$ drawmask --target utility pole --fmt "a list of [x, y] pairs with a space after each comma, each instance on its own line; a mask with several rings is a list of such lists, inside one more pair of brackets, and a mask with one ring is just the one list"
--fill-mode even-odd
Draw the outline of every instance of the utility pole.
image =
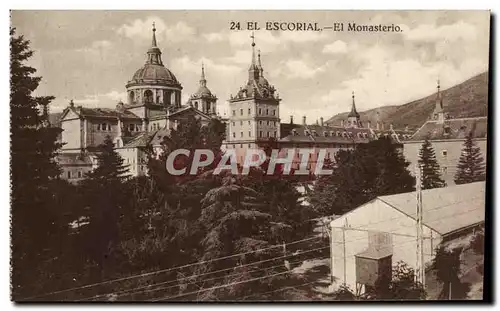
[[346, 285], [346, 245], [345, 236], [345, 232], [347, 225], [347, 219], [345, 219], [345, 223], [343, 228], [342, 228], [343, 254], [343, 284]]
[[421, 283], [425, 288], [425, 266], [424, 262], [423, 225], [423, 218], [422, 195], [422, 166], [417, 164], [416, 169], [416, 197], [417, 201], [416, 208], [416, 229], [417, 233], [416, 262], [416, 275], [417, 281]]

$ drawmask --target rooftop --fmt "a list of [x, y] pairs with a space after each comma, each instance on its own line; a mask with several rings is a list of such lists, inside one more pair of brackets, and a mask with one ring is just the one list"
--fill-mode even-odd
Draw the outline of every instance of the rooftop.
[[[485, 221], [485, 182], [476, 182], [474, 183], [424, 190], [422, 191], [423, 223], [428, 227], [433, 229], [442, 235], [445, 235], [453, 232]], [[377, 198], [396, 209], [415, 219], [416, 215], [415, 205], [416, 199], [416, 192], [409, 192], [393, 195], [381, 196]]]
[[472, 118], [445, 119], [443, 123], [434, 120], [428, 121], [411, 137], [410, 141], [421, 141], [427, 138], [431, 140], [444, 139], [462, 139], [466, 137], [469, 132], [472, 132], [473, 138], [486, 138], [487, 134], [487, 117], [476, 117]]

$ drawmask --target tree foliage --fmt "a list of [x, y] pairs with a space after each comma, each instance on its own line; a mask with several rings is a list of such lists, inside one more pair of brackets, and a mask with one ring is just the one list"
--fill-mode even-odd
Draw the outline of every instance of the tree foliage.
[[364, 203], [368, 202], [378, 196], [413, 191], [415, 182], [407, 168], [409, 164], [404, 158], [397, 146], [388, 138], [383, 137], [375, 141], [362, 145], [357, 146], [355, 150], [339, 150], [335, 156], [335, 166], [332, 174], [319, 178], [310, 199], [318, 213], [325, 215], [341, 215]]
[[445, 187], [446, 185], [445, 181], [441, 178], [440, 173], [440, 168], [437, 162], [434, 149], [433, 149], [432, 145], [427, 138], [423, 143], [421, 148], [419, 152], [419, 158], [418, 163], [421, 168], [422, 176], [422, 189], [429, 189], [436, 188]]
[[55, 156], [61, 145], [57, 141], [57, 137], [61, 130], [49, 125], [48, 114], [48, 107], [53, 98], [52, 96], [36, 96], [32, 95], [39, 85], [41, 77], [34, 76], [37, 70], [25, 64], [34, 53], [29, 46], [30, 42], [22, 36], [16, 35], [15, 28], [10, 29], [10, 79], [11, 163], [11, 199], [12, 275], [13, 297], [28, 295], [37, 289], [39, 282], [33, 282], [37, 277], [41, 263], [52, 258], [63, 251], [59, 247], [55, 247], [62, 236], [66, 236], [68, 228], [57, 203], [60, 192], [54, 191], [60, 171], [55, 161]]
[[480, 148], [477, 146], [472, 136], [472, 131], [467, 136], [464, 142], [462, 151], [457, 167], [457, 171], [455, 175], [455, 184], [461, 184], [470, 183], [480, 181], [484, 181], [486, 178], [485, 165], [483, 156], [481, 154]]
[[470, 288], [470, 284], [462, 283], [460, 279], [461, 267], [461, 262], [460, 255], [462, 251], [461, 247], [450, 250], [441, 244], [436, 250], [436, 254], [432, 262], [432, 267], [436, 272], [436, 276], [443, 286], [443, 289], [440, 295], [440, 299], [465, 299]]

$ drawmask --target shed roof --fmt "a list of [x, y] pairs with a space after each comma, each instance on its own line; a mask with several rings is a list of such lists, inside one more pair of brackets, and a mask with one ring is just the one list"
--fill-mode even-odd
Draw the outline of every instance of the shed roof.
[[[427, 226], [433, 229], [442, 235], [445, 235], [470, 226], [483, 222], [485, 218], [485, 182], [476, 182], [474, 183], [424, 190], [422, 192], [423, 219], [423, 223]], [[414, 219], [416, 218], [416, 192], [409, 192], [394, 195], [382, 196], [377, 198]]]

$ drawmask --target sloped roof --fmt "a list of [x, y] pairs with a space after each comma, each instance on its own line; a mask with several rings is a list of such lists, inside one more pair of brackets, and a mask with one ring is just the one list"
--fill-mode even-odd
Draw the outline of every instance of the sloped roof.
[[[422, 191], [423, 223], [434, 230], [443, 235], [483, 222], [485, 219], [485, 182], [477, 182], [473, 183], [425, 190]], [[412, 218], [416, 219], [416, 192], [410, 192], [385, 196], [381, 196], [377, 198], [382, 201]]]
[[89, 154], [83, 153], [61, 153], [56, 156], [57, 160], [58, 163], [63, 166], [87, 166], [92, 165], [92, 160]]
[[69, 110], [73, 111], [76, 114], [82, 117], [90, 117], [107, 118], [118, 119], [116, 118], [129, 119], [140, 119], [138, 116], [127, 110], [120, 110], [108, 108], [88, 108], [79, 106], [75, 107], [70, 106], [65, 109], [60, 118], [64, 118], [66, 114]]
[[410, 141], [421, 141], [427, 138], [431, 140], [440, 139], [462, 139], [466, 137], [468, 133], [472, 132], [473, 138], [486, 138], [487, 134], [487, 117], [477, 117], [473, 118], [446, 119], [442, 124], [434, 120], [428, 121], [411, 137]]
[[[342, 143], [346, 144], [359, 143], [368, 143], [369, 141], [377, 139], [382, 136], [387, 135], [399, 142], [408, 139], [410, 136], [410, 132], [390, 130], [383, 131], [369, 128], [347, 128], [336, 126], [306, 125], [292, 125], [282, 124], [281, 129], [289, 132], [288, 134], [282, 133], [283, 138], [278, 141], [283, 142], [300, 142], [323, 143]], [[327, 136], [324, 135], [326, 131]]]
[[124, 140], [124, 144], [123, 148], [128, 148], [145, 147], [150, 143], [151, 139], [155, 133], [156, 132], [143, 132], [136, 135], [131, 138], [126, 142]]

